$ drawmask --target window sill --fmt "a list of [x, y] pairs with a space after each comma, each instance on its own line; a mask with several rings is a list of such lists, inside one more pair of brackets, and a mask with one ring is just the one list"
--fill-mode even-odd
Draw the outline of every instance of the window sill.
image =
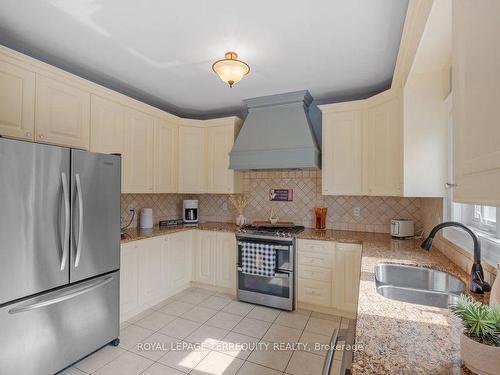
[[[500, 262], [500, 239], [493, 236], [489, 233], [473, 228], [473, 231], [478, 235], [481, 245], [481, 260], [486, 263], [495, 268]], [[473, 255], [473, 242], [470, 236], [465, 232], [456, 228], [445, 228], [442, 233], [446, 239]]]

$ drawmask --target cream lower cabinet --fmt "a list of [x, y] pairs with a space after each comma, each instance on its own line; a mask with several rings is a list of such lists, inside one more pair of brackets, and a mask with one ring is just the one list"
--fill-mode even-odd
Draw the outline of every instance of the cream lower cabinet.
[[139, 305], [144, 306], [154, 304], [169, 292], [170, 286], [166, 277], [165, 263], [162, 258], [169, 257], [168, 237], [156, 237], [154, 238], [142, 240], [140, 244], [139, 265], [138, 280], [139, 284], [138, 288], [139, 292]]
[[361, 261], [361, 245], [336, 243], [330, 241], [298, 240], [298, 279], [297, 283], [298, 287], [297, 297], [299, 305], [303, 307], [352, 317], [356, 314], [359, 286], [359, 281]]
[[195, 234], [196, 237], [194, 249], [194, 281], [204, 284], [217, 287], [222, 288], [228, 291], [234, 292], [236, 288], [236, 239], [234, 233], [224, 233], [205, 231], [197, 231]]
[[361, 262], [361, 245], [353, 244], [336, 243], [333, 262], [334, 266], [334, 278], [332, 294], [332, 306], [337, 309], [355, 313], [357, 308], [359, 293]]
[[163, 262], [166, 266], [164, 269], [168, 275], [167, 280], [169, 285], [172, 290], [177, 291], [188, 285], [192, 279], [193, 247], [195, 231], [185, 231], [163, 237], [168, 241], [167, 250], [167, 256], [163, 256]]
[[193, 231], [187, 231], [158, 237], [126, 243], [121, 246], [120, 320], [124, 321], [154, 305], [183, 289], [189, 286], [192, 276], [192, 239]]
[[90, 94], [87, 92], [74, 86], [69, 82], [65, 80], [57, 80], [39, 75], [36, 76], [36, 106], [35, 129], [35, 141], [39, 142], [89, 150], [90, 128]]
[[453, 199], [458, 202], [483, 204], [493, 206], [500, 206], [500, 127], [499, 123], [500, 113], [500, 76], [499, 72], [500, 60], [500, 24], [498, 17], [500, 10], [500, 2], [493, 0], [474, 2], [463, 0], [455, 0], [453, 4], [452, 80], [453, 94], [453, 154], [454, 182], [457, 186], [453, 189]]
[[135, 241], [121, 245], [120, 264], [120, 321], [125, 321], [140, 311], [139, 298], [139, 259], [143, 249], [141, 241]]
[[215, 285], [215, 256], [217, 240], [215, 232], [205, 231], [197, 231], [195, 234], [194, 261], [194, 281], [210, 285]]
[[236, 291], [236, 268], [237, 258], [236, 260], [237, 251], [236, 236], [232, 233], [217, 233], [217, 238], [215, 252], [215, 286], [234, 292]]
[[35, 73], [18, 66], [0, 60], [0, 135], [10, 137], [21, 139], [30, 140], [34, 140], [35, 93]]
[[298, 276], [298, 290], [297, 297], [299, 302], [327, 307], [331, 307], [332, 303], [332, 279], [333, 257], [335, 249], [335, 243], [327, 241], [298, 240], [298, 260], [297, 264]]

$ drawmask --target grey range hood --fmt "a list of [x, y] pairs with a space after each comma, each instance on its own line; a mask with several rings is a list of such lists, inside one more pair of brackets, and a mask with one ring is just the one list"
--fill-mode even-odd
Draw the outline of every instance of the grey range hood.
[[307, 90], [244, 100], [248, 107], [248, 115], [230, 153], [230, 169], [239, 170], [262, 169], [320, 169], [320, 152], [311, 125], [308, 114], [308, 109], [313, 99]]

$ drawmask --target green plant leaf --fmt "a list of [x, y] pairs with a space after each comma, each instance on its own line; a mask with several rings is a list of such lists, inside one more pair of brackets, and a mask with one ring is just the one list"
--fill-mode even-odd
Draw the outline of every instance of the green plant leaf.
[[464, 326], [465, 332], [469, 335], [478, 339], [482, 342], [491, 343], [498, 345], [500, 341], [499, 331], [500, 325], [500, 306], [498, 305], [491, 306], [484, 305], [474, 300], [469, 296], [462, 294], [456, 304], [452, 305], [451, 308], [452, 312], [461, 319]]

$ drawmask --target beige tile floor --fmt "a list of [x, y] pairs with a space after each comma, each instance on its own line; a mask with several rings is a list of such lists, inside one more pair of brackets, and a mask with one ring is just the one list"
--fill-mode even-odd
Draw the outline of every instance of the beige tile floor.
[[[121, 324], [120, 341], [119, 347], [107, 346], [63, 371], [60, 375], [83, 375], [87, 374], [106, 375], [181, 375], [185, 374], [212, 375], [321, 375], [326, 351], [314, 348], [314, 343], [328, 343], [335, 328], [347, 326], [341, 317], [302, 310], [288, 312], [236, 301], [234, 297], [199, 288], [190, 288]], [[291, 350], [287, 343], [304, 343], [298, 350]], [[340, 361], [334, 360], [333, 375], [340, 371]], [[274, 347], [274, 343], [281, 343], [285, 346], [279, 350]]]

